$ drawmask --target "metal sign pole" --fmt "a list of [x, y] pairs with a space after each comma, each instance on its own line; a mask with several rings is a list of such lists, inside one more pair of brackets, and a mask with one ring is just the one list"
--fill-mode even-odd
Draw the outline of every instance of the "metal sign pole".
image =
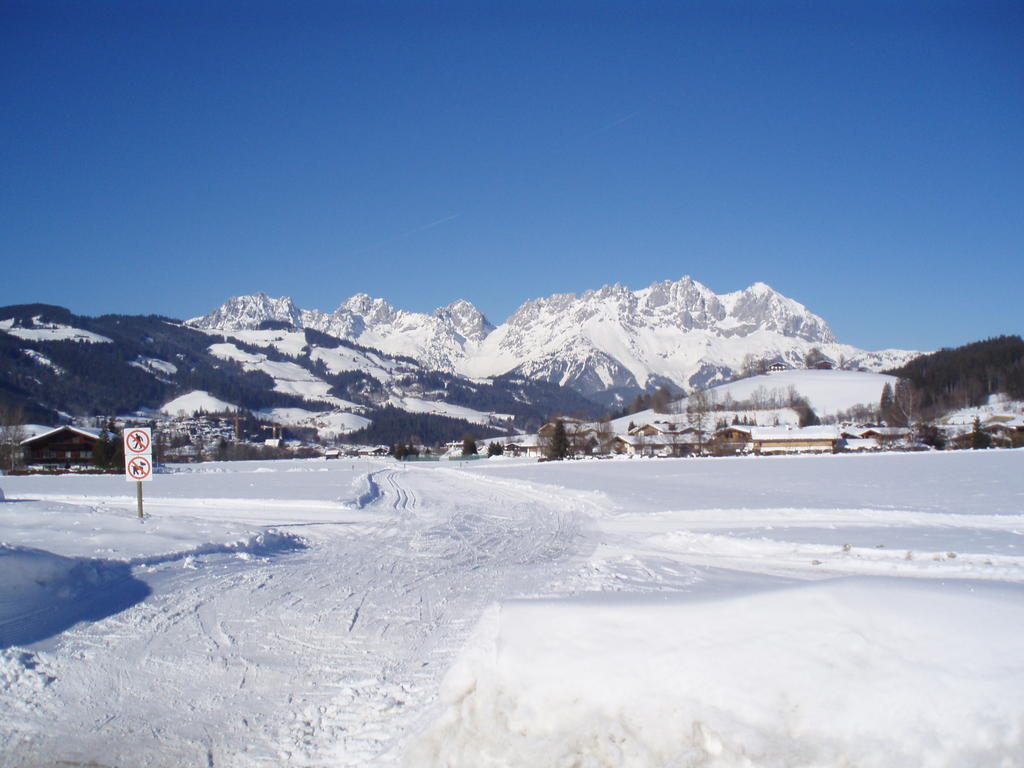
[[141, 521], [144, 517], [143, 506], [143, 485], [142, 481], [137, 481], [137, 501], [138, 517]]

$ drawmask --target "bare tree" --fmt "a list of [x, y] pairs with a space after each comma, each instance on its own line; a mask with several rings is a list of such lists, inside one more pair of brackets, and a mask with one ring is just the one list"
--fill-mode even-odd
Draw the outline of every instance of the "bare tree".
[[714, 392], [703, 390], [694, 390], [689, 397], [687, 408], [687, 413], [689, 424], [694, 429], [697, 440], [697, 447], [698, 453], [703, 453], [706, 434], [710, 425], [710, 415], [715, 407], [716, 396]]
[[644, 456], [647, 449], [647, 436], [644, 430], [640, 429], [635, 433], [633, 442], [634, 448], [634, 453], [639, 456]]
[[832, 361], [817, 347], [812, 347], [806, 354], [804, 358], [804, 364], [807, 369], [812, 369], [818, 367], [822, 364], [829, 364], [825, 367], [832, 367]]
[[756, 356], [752, 352], [745, 355], [742, 365], [739, 378], [747, 378], [758, 375], [767, 374], [769, 362], [765, 358]]
[[610, 421], [606, 419], [598, 423], [594, 433], [595, 439], [597, 440], [598, 448], [601, 454], [606, 455], [612, 453], [612, 444], [615, 437], [614, 430]]
[[672, 456], [681, 456], [685, 454], [689, 442], [685, 433], [684, 435], [682, 424], [677, 423], [671, 425], [670, 429], [665, 436]]
[[23, 425], [24, 417], [22, 408], [0, 403], [0, 468], [6, 471], [13, 471], [19, 467], [23, 458], [20, 444], [27, 437]]
[[910, 380], [901, 378], [897, 382], [893, 393], [892, 406], [890, 410], [891, 418], [898, 426], [915, 427], [919, 420], [920, 394], [916, 388]]

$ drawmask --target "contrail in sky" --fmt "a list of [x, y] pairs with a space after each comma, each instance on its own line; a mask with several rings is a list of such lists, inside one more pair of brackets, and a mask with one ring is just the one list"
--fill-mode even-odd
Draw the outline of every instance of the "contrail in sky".
[[461, 213], [457, 213], [416, 228], [395, 237], [402, 237], [433, 228], [449, 221], [455, 220], [461, 216]]
[[627, 115], [617, 119], [597, 129], [596, 132], [608, 130], [632, 119], [640, 113], [639, 109]]
[[462, 214], [456, 213], [400, 233], [396, 234], [373, 243], [363, 248], [347, 254], [349, 256], [357, 256], [421, 232], [429, 230], [441, 225], [459, 218]]
[[582, 138], [589, 138], [612, 129], [631, 120], [640, 114], [641, 110], [636, 110], [636, 111], [616, 119], [589, 132], [584, 134]]

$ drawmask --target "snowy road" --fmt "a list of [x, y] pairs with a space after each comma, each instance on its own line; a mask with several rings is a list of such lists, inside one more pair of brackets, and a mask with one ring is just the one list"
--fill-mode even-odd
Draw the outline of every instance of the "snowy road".
[[[0, 765], [13, 768], [45, 766], [446, 766], [790, 766], [813, 754], [817, 765], [882, 765], [901, 749], [908, 763], [960, 766], [967, 754], [1016, 768], [1024, 748], [1024, 676], [1018, 642], [1024, 627], [1024, 451], [948, 455], [536, 463], [506, 460], [407, 466], [391, 461], [301, 461], [198, 465], [156, 478], [146, 489], [149, 518], [139, 524], [127, 483], [112, 477], [4, 478], [0, 539]], [[952, 690], [958, 705], [947, 714], [918, 709], [924, 702], [949, 700]], [[736, 670], [760, 677], [757, 697]]]
[[[4, 692], [5, 766], [40, 765], [40, 756], [107, 765], [363, 765], [388, 761], [387, 752], [413, 724], [486, 604], [506, 596], [538, 594], [564, 578], [575, 554], [587, 548], [579, 514], [563, 502], [555, 505], [539, 494], [448, 470], [377, 468], [356, 485], [355, 513], [333, 520], [274, 526], [275, 530], [302, 538], [302, 548], [258, 558], [245, 553], [186, 555], [135, 570], [154, 592], [147, 600], [95, 624], [80, 625], [62, 635], [60, 653], [40, 653], [38, 668], [22, 671], [20, 684], [31, 685], [43, 674], [54, 678], [44, 689], [18, 702], [18, 680]], [[153, 509], [169, 515], [176, 507], [163, 496]], [[216, 517], [217, 501], [208, 499], [202, 516]], [[285, 520], [295, 505], [286, 501], [279, 513]], [[274, 502], [264, 499], [260, 514], [267, 514]]]

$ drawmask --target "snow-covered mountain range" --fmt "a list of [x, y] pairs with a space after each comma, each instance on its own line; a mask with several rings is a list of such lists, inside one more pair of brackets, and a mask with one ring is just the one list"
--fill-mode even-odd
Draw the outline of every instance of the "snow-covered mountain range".
[[496, 327], [468, 301], [458, 300], [428, 315], [397, 309], [384, 300], [360, 293], [344, 301], [333, 313], [299, 309], [289, 297], [274, 299], [262, 293], [232, 298], [209, 314], [187, 321], [194, 328], [227, 333], [253, 329], [270, 322], [312, 329], [388, 353], [410, 357], [427, 368], [483, 379], [510, 372], [571, 387], [606, 400], [664, 383], [686, 388], [711, 384], [727, 378], [755, 358], [778, 360], [797, 366], [812, 348], [818, 348], [828, 359], [873, 371], [901, 365], [919, 352], [894, 350], [869, 352], [838, 342], [825, 320], [760, 281], [743, 290], [719, 295], [688, 276], [635, 290], [617, 284], [579, 294], [560, 294], [524, 302], [504, 324]]

